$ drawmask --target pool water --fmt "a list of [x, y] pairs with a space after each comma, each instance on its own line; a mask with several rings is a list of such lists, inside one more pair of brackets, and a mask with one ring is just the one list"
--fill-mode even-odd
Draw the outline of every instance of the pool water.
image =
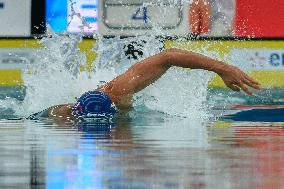
[[[208, 103], [215, 104], [209, 113], [215, 116], [208, 119], [172, 116], [156, 111], [148, 109], [146, 107], [120, 115], [113, 125], [76, 125], [70, 123], [47, 120], [33, 120], [14, 119], [12, 110], [1, 110], [0, 133], [0, 188], [90, 188], [139, 189], [160, 188], [171, 189], [190, 188], [197, 189], [208, 188], [212, 189], [227, 188], [242, 188], [257, 189], [261, 188], [278, 189], [284, 188], [284, 123], [282, 101], [283, 89], [272, 89], [254, 98], [224, 90], [217, 89], [208, 91]], [[10, 89], [1, 89], [2, 97], [13, 94], [14, 98], [23, 99], [24, 89], [12, 89], [20, 94], [11, 93]]]

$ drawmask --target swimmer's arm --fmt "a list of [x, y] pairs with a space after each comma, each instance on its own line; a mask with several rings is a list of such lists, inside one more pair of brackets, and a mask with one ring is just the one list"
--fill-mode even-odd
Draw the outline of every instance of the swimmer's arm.
[[235, 66], [229, 65], [221, 61], [216, 60], [200, 54], [188, 51], [177, 49], [171, 49], [165, 54], [167, 54], [170, 65], [194, 69], [202, 69], [215, 72], [221, 77], [224, 82], [226, 86], [235, 91], [239, 91], [242, 90], [249, 95], [254, 95], [248, 88], [247, 86], [257, 89], [260, 89], [260, 84], [241, 70]]
[[182, 50], [176, 49], [170, 49], [162, 52], [158, 54], [148, 58], [136, 64], [131, 67], [123, 74], [119, 76], [101, 88], [100, 90], [107, 92], [115, 101], [119, 101], [123, 97], [131, 95], [143, 89], [154, 82], [159, 78], [172, 66], [195, 69], [202, 69], [212, 71], [220, 75], [226, 85], [233, 90], [238, 91], [241, 89], [249, 95], [254, 95], [247, 87], [248, 86], [258, 89], [260, 88], [259, 84], [239, 69], [233, 66], [226, 64], [223, 62], [209, 58], [200, 54]]

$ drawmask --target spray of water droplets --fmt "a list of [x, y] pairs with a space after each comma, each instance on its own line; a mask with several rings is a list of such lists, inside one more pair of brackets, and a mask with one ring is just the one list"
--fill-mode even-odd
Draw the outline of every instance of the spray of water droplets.
[[[163, 48], [163, 41], [154, 33], [150, 35], [139, 36], [122, 39], [118, 37], [106, 39], [97, 33], [93, 35], [97, 40], [96, 44], [93, 49], [97, 55], [92, 72], [81, 72], [79, 68], [87, 64], [86, 57], [78, 48], [78, 44], [82, 39], [82, 35], [55, 34], [49, 29], [47, 35], [39, 41], [44, 47], [38, 50], [35, 55], [39, 61], [33, 64], [23, 73], [23, 77], [26, 88], [26, 95], [24, 101], [6, 100], [7, 105], [15, 111], [18, 116], [25, 117], [32, 113], [40, 111], [48, 107], [59, 104], [74, 103], [76, 98], [86, 91], [95, 89], [100, 85], [111, 80], [118, 75], [123, 73], [132, 65], [138, 61], [160, 52]], [[172, 115], [184, 117], [208, 117], [206, 104], [207, 88], [208, 82], [212, 76], [209, 72], [198, 70], [191, 71], [179, 68], [171, 68], [167, 73], [154, 84], [139, 92], [135, 97], [134, 107], [146, 107], [150, 109]], [[161, 34], [162, 30], [156, 29], [158, 34]]]

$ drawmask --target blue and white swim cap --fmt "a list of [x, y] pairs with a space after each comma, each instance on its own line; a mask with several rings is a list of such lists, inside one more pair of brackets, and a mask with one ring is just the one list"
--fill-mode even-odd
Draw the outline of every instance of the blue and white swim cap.
[[91, 91], [84, 93], [81, 97], [77, 99], [77, 103], [72, 107], [72, 115], [77, 119], [82, 119], [86, 121], [90, 120], [99, 119], [112, 119], [117, 111], [117, 109], [115, 105], [112, 101], [109, 96], [102, 92], [96, 91]]

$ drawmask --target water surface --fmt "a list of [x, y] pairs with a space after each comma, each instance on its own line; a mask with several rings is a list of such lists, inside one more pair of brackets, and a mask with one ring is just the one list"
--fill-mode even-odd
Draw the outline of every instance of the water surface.
[[[265, 106], [243, 106], [244, 104], [220, 110], [218, 106], [210, 111], [217, 114], [229, 114], [217, 120], [209, 120], [176, 117], [143, 108], [120, 116], [113, 125], [75, 125], [71, 123], [64, 123], [48, 120], [33, 121], [29, 120], [13, 120], [1, 119], [0, 124], [0, 188], [113, 188], [117, 189], [134, 188], [140, 189], [147, 188], [198, 188], [217, 188], [284, 188], [284, 120], [263, 120], [263, 111], [269, 111], [271, 115], [278, 115], [283, 110], [279, 103]], [[250, 115], [254, 115], [254, 119], [250, 120]], [[245, 101], [250, 104], [249, 100]]]

